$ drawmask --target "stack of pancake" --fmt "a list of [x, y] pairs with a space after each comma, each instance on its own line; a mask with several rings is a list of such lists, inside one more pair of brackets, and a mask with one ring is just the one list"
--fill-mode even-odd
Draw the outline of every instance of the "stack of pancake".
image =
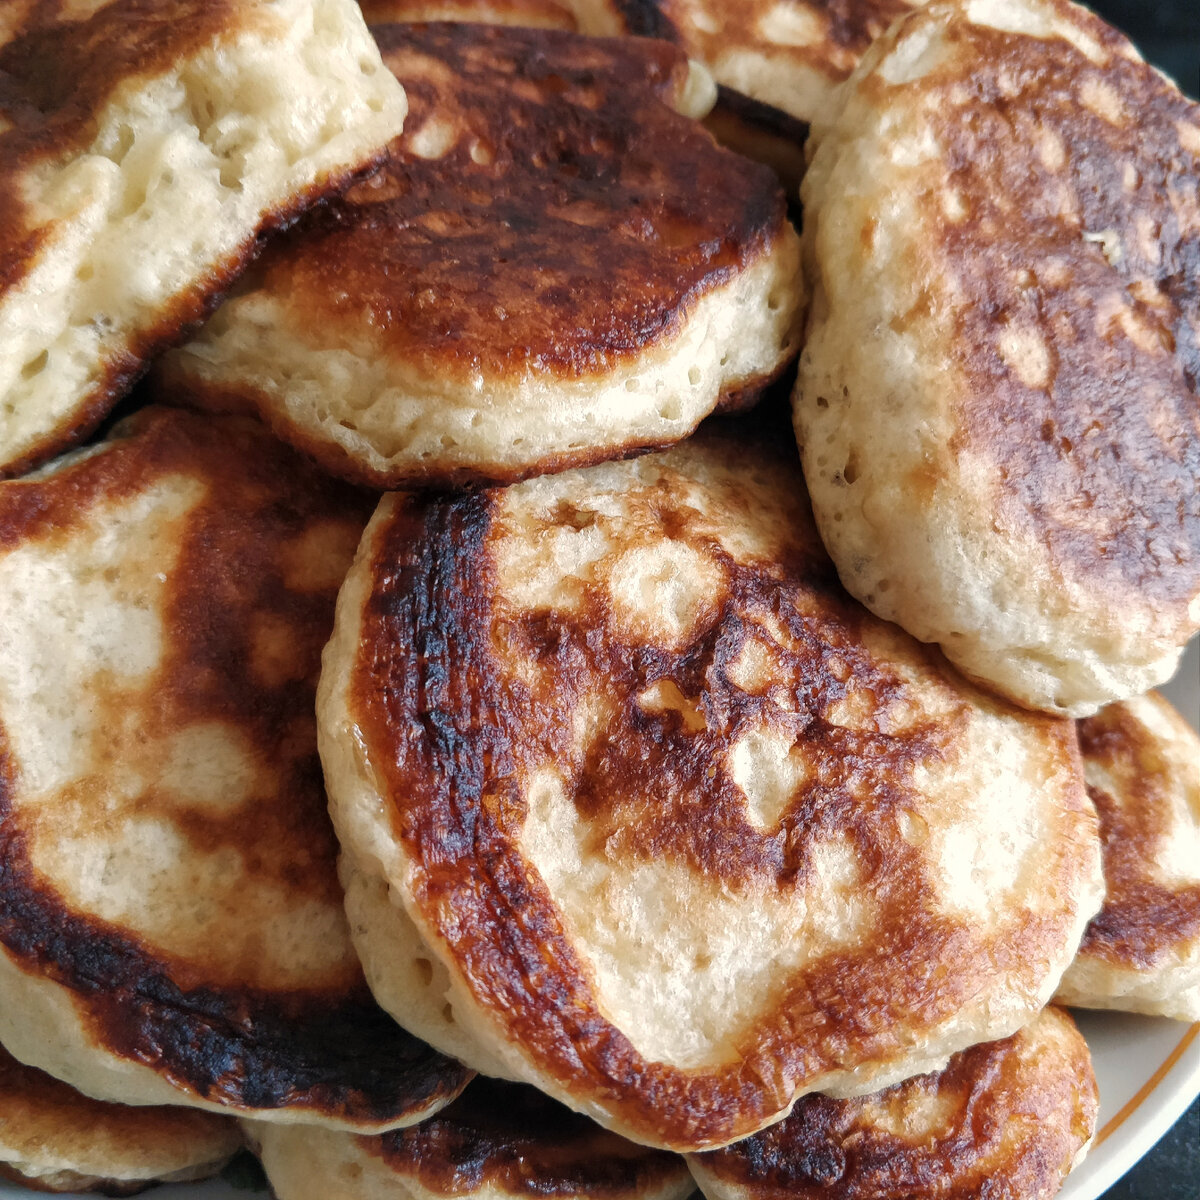
[[278, 1200], [449, 1195], [674, 1198], [1052, 1196], [1091, 1143], [1098, 1101], [1087, 1045], [1060, 1003], [1200, 1019], [1200, 736], [1157, 693], [1200, 623], [1200, 112], [1100, 20], [1064, 0], [735, 4], [395, 0], [328, 0], [14, 0], [0, 15], [0, 388], [0, 1171], [41, 1190], [116, 1192], [215, 1173], [242, 1143], [259, 1156]]

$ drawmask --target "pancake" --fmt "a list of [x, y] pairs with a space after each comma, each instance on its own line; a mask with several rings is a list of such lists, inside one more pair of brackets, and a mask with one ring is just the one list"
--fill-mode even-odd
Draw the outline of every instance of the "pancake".
[[681, 1157], [635, 1145], [576, 1115], [532, 1088], [479, 1077], [449, 1108], [413, 1127], [373, 1137], [247, 1122], [247, 1134], [259, 1153], [277, 1200], [426, 1200], [444, 1196], [506, 1198], [558, 1196], [590, 1200], [684, 1200], [695, 1188]]
[[874, 38], [882, 34], [895, 19], [911, 11], [921, 0], [644, 0], [612, 0], [613, 5], [626, 14], [626, 32], [638, 35], [670, 38], [707, 66], [720, 84], [806, 123], [823, 116], [831, 104], [834, 88], [849, 76]]
[[130, 419], [113, 438], [0, 489], [0, 863], [0, 1039], [12, 1054], [94, 1097], [134, 1104], [172, 1103], [371, 1132], [416, 1120], [453, 1098], [470, 1076], [397, 1027], [371, 1000], [347, 929], [315, 742], [313, 698], [321, 650], [331, 628], [335, 595], [369, 510], [363, 496], [324, 478], [251, 423], [150, 408]]
[[102, 1191], [109, 1195], [131, 1195], [153, 1183], [200, 1180], [215, 1174], [242, 1146], [242, 1137], [234, 1120], [183, 1108], [122, 1106], [93, 1100], [38, 1070], [22, 1065], [0, 1048], [0, 1177], [43, 1191], [60, 1192]]
[[288, 222], [311, 201], [375, 164], [405, 118], [404, 96], [382, 64], [353, 0], [10, 0], [0, 18], [0, 345], [0, 477], [19, 474], [89, 434], [153, 355], [201, 319], [255, 250], [257, 234]]
[[1192, 282], [1200, 271], [1200, 111], [1101, 20], [1064, 0], [941, 0], [908, 17], [875, 45], [843, 92], [836, 117], [812, 131], [816, 149], [802, 192], [814, 309], [796, 391], [796, 423], [816, 520], [845, 585], [875, 613], [942, 647], [960, 669], [1026, 706], [1081, 717], [1169, 678], [1200, 619], [1200, 298]]
[[1049, 1000], [1101, 898], [1099, 839], [1070, 723], [1023, 712], [967, 686], [938, 653], [871, 616], [842, 592], [811, 523], [789, 438], [724, 423], [668, 452], [464, 496], [383, 498], [342, 591], [318, 693], [319, 736], [355, 943], [378, 1001], [424, 1039], [487, 1074], [523, 1079], [627, 1138], [670, 1149], [713, 1149], [778, 1121], [804, 1092], [864, 1093], [941, 1065], [960, 1048], [1012, 1034]]
[[[678, 19], [678, 24], [666, 15], [667, 10], [650, 3], [624, 4], [617, 0], [361, 0], [361, 7], [369, 23], [453, 20], [560, 29], [597, 36], [641, 35], [671, 41], [685, 49], [689, 56], [710, 65], [724, 62], [730, 46], [737, 46], [743, 56], [754, 54], [746, 40], [745, 5], [722, 16], [724, 45], [714, 48], [699, 27], [712, 22], [696, 5], [673, 5], [670, 10]], [[722, 84], [704, 124], [721, 144], [773, 168], [790, 195], [794, 195], [804, 171], [804, 145], [808, 131], [807, 120], [818, 107], [816, 96], [799, 106], [804, 120]], [[776, 81], [808, 79], [814, 66], [830, 75], [830, 83], [846, 76], [870, 37], [883, 28], [867, 15], [880, 6], [869, 3], [860, 18], [866, 22], [854, 37], [855, 23], [843, 14], [835, 24], [823, 16], [813, 17], [823, 6], [805, 6], [811, 12], [800, 20], [826, 23], [848, 46], [852, 40], [856, 47], [849, 65], [839, 72], [829, 56], [812, 47], [805, 52], [775, 44], [774, 52], [785, 57], [799, 55], [807, 66], [790, 63]], [[747, 84], [755, 95], [758, 72], [752, 71]], [[884, 5], [907, 11], [907, 5], [887, 0]], [[767, 44], [760, 39], [751, 43], [760, 48]]]
[[1012, 1038], [971, 1048], [955, 1056], [942, 1072], [914, 1078], [876, 1095], [841, 1101], [822, 1096], [804, 1097], [785, 1121], [732, 1147], [689, 1159], [692, 1172], [707, 1200], [917, 1200], [932, 1198], [996, 1196], [1012, 1200], [1048, 1200], [1058, 1194], [1063, 1178], [1083, 1157], [1095, 1130], [1099, 1099], [1087, 1045], [1065, 1011], [1049, 1008]]
[[391, 166], [271, 245], [251, 280], [218, 311], [196, 340], [164, 360], [162, 379], [208, 408], [254, 408], [285, 438], [343, 477], [377, 486], [467, 484], [509, 480], [679, 441], [716, 407], [748, 404], [786, 365], [798, 347], [801, 298], [796, 237], [771, 172], [725, 152], [679, 108], [699, 113], [711, 103], [711, 80], [665, 43], [590, 39], [562, 32], [459, 24], [375, 26], [384, 57], [408, 90], [412, 112]]
[[1100, 818], [1106, 891], [1105, 905], [1088, 926], [1078, 954], [1059, 988], [1061, 1002], [1083, 1007], [1116, 1009], [1200, 1022], [1200, 737], [1161, 695], [1155, 694], [1111, 706], [1077, 724], [1088, 788]]
[[594, 30], [582, 29], [571, 6], [556, 0], [358, 0], [364, 16], [370, 25], [416, 22], [447, 21], [510, 25], [529, 28], [546, 28], [580, 32], [620, 33], [619, 27]]

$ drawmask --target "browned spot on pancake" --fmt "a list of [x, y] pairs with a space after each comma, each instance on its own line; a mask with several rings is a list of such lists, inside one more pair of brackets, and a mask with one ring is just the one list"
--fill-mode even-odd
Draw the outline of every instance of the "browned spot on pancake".
[[[0, 296], [18, 284], [34, 265], [47, 233], [44, 216], [31, 210], [22, 196], [22, 180], [30, 172], [45, 164], [64, 164], [91, 144], [99, 112], [123, 83], [155, 77], [234, 30], [250, 28], [263, 17], [236, 0], [110, 0], [84, 19], [72, 18], [65, 0], [29, 0], [10, 4], [13, 24], [0, 51], [0, 282]], [[181, 292], [115, 353], [98, 366], [98, 377], [87, 395], [18, 459], [0, 460], [0, 479], [18, 476], [87, 437], [140, 375], [152, 354], [183, 338], [209, 315], [225, 290], [258, 252], [257, 237], [289, 223], [318, 197], [347, 184], [375, 166], [379, 156], [360, 168], [328, 177], [300, 191], [263, 218], [257, 231], [240, 249]]]
[[[927, 865], [904, 837], [907, 810], [919, 806], [913, 767], [955, 755], [968, 704], [937, 652], [914, 644], [911, 653], [929, 674], [922, 700], [941, 710], [934, 718], [893, 666], [867, 649], [885, 628], [843, 594], [800, 499], [779, 557], [741, 563], [692, 529], [685, 493], [666, 481], [621, 502], [639, 505], [628, 527], [643, 529], [648, 542], [675, 538], [720, 566], [724, 584], [676, 650], [625, 633], [599, 591], [584, 589], [577, 608], [498, 619], [490, 546], [500, 493], [403, 501], [378, 533], [349, 705], [384, 780], [395, 833], [415, 867], [414, 900], [451, 949], [474, 997], [536, 1065], [583, 1101], [599, 1103], [649, 1140], [674, 1145], [732, 1140], [787, 1107], [801, 1082], [836, 1067], [899, 1053], [898, 1028], [927, 1028], [957, 1010], [972, 992], [975, 977], [959, 968], [981, 953], [974, 928], [923, 908]], [[694, 1072], [645, 1059], [601, 1011], [545, 884], [520, 850], [531, 771], [551, 761], [593, 844], [620, 861], [672, 861], [733, 891], [796, 888], [813, 869], [813, 839], [834, 832], [849, 839], [881, 919], [871, 947], [830, 951], [799, 973], [781, 977], [769, 1011], [737, 1039], [735, 1061]], [[764, 726], [805, 750], [815, 767], [766, 829], [752, 823], [725, 754], [743, 733]], [[1010, 936], [989, 941], [990, 966], [1024, 979], [1057, 918], [1023, 912]], [[611, 705], [599, 733], [580, 750], [571, 721], [581, 699], [599, 694]], [[1078, 768], [1069, 724], [1037, 718], [1046, 752]], [[771, 658], [771, 669], [759, 684], [735, 684], [735, 663], [753, 641]], [[601, 517], [560, 509], [537, 532]], [[537, 664], [529, 673], [505, 669], [513, 661]], [[775, 461], [770, 446], [759, 446], [758, 462]]]
[[732, 49], [759, 53], [769, 58], [782, 57], [798, 65], [817, 69], [835, 81], [848, 75], [873, 39], [914, 5], [903, 0], [636, 0], [622, 6], [631, 25], [630, 33], [648, 35], [648, 30], [660, 22], [691, 55], [707, 63], [717, 63]]
[[678, 1156], [633, 1144], [543, 1095], [532, 1087], [478, 1077], [452, 1105], [418, 1125], [373, 1138], [358, 1139], [364, 1149], [381, 1157], [394, 1171], [417, 1178], [423, 1188], [440, 1195], [473, 1194], [490, 1186], [507, 1195], [552, 1196], [594, 1196], [640, 1194], [668, 1179], [681, 1176], [685, 1168]]
[[1096, 764], [1111, 774], [1120, 794], [1113, 797], [1105, 787], [1089, 785], [1088, 791], [1100, 818], [1106, 898], [1100, 913], [1089, 923], [1079, 952], [1128, 968], [1147, 969], [1171, 955], [1175, 947], [1200, 933], [1200, 886], [1169, 888], [1151, 878], [1160, 847], [1169, 834], [1173, 780], [1156, 738], [1119, 703], [1076, 723], [1085, 766]]
[[822, 1200], [835, 1194], [840, 1200], [868, 1200], [935, 1195], [946, 1200], [974, 1200], [978, 1197], [1049, 1197], [1056, 1194], [1077, 1152], [1093, 1134], [1099, 1101], [1086, 1045], [1063, 1010], [1049, 1010], [1033, 1026], [1004, 1041], [977, 1046], [952, 1057], [945, 1070], [917, 1077], [868, 1097], [843, 1101], [816, 1094], [801, 1098], [787, 1119], [723, 1150], [698, 1155], [695, 1162], [723, 1183], [746, 1188], [753, 1200]]
[[[123, 550], [124, 577], [164, 570], [164, 656], [149, 678], [123, 687], [94, 674], [88, 700], [112, 719], [86, 750], [91, 770], [54, 797], [57, 819], [75, 835], [111, 836], [111, 829], [143, 817], [173, 823], [191, 852], [226, 850], [241, 864], [238, 887], [274, 886], [293, 903], [342, 907], [312, 711], [321, 650], [332, 626], [337, 583], [330, 577], [317, 589], [285, 585], [289, 548], [335, 521], [342, 527], [342, 560], [347, 565], [373, 499], [320, 475], [253, 424], [150, 408], [132, 418], [113, 448], [46, 478], [6, 484], [0, 491], [0, 547], [61, 545], [103, 506], [120, 503], [177, 474], [203, 485], [204, 494], [187, 514], [177, 560], [170, 568], [139, 560], [136, 545]], [[220, 924], [239, 920], [238, 896], [213, 894], [212, 937], [189, 956], [167, 952], [131, 931], [74, 909], [31, 866], [19, 768], [0, 729], [0, 941], [19, 963], [70, 990], [96, 1041], [112, 1052], [149, 1065], [206, 1099], [249, 1108], [306, 1107], [354, 1119], [387, 1120], [459, 1090], [469, 1075], [400, 1029], [374, 1004], [353, 954], [317, 975], [311, 988], [238, 985], [258, 976], [254, 935]], [[246, 741], [253, 769], [241, 795], [205, 795], [190, 805], [167, 780], [174, 737], [199, 730]], [[266, 679], [256, 665], [257, 616], [289, 630], [294, 667], [286, 676]], [[146, 780], [141, 793], [125, 798], [109, 782], [109, 767], [118, 764]]]
[[352, 338], [363, 319], [405, 363], [432, 374], [509, 373], [518, 365], [575, 377], [603, 369], [670, 336], [695, 301], [762, 254], [785, 222], [783, 194], [768, 169], [735, 158], [664, 101], [683, 83], [687, 62], [676, 49], [661, 43], [584, 38], [556, 31], [431, 23], [375, 27], [385, 60], [406, 88], [411, 109], [391, 163], [370, 181], [317, 212], [267, 250], [262, 285], [279, 297], [295, 297], [300, 325], [321, 321]]
[[[1043, 541], [1056, 569], [1118, 598], [1134, 590], [1146, 604], [1183, 612], [1200, 587], [1200, 132], [1200, 111], [1145, 65], [1126, 56], [1124, 39], [1085, 11], [1062, 4], [1062, 17], [1095, 41], [1106, 61], [1097, 64], [1061, 37], [1035, 38], [938, 18], [950, 61], [919, 81], [937, 142], [943, 182], [966, 206], [961, 218], [940, 223], [940, 271], [952, 275], [958, 292], [955, 359], [967, 377], [954, 448], [995, 464], [995, 498], [1004, 522]], [[968, 83], [963, 81], [963, 62], [973, 63]]]

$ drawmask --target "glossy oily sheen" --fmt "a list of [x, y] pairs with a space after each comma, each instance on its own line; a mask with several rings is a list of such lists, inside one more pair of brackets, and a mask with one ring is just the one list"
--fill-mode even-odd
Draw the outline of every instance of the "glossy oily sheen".
[[266, 249], [263, 260], [195, 342], [165, 359], [160, 375], [205, 408], [251, 408], [334, 473], [375, 486], [438, 486], [502, 482], [677, 442], [711, 411], [751, 404], [799, 348], [801, 299], [797, 238], [786, 217], [784, 196], [770, 170], [722, 150], [694, 119], [712, 103], [711, 79], [669, 44], [478, 24], [430, 23], [373, 27], [386, 62], [409, 94], [410, 114], [385, 169], [308, 217]]

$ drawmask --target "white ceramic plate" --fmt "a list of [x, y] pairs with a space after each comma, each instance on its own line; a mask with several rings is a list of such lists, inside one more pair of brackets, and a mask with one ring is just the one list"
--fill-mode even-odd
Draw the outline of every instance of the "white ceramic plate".
[[[1100, 1092], [1099, 1126], [1095, 1144], [1080, 1168], [1069, 1177], [1058, 1200], [1095, 1200], [1148, 1152], [1200, 1092], [1200, 1025], [1119, 1014], [1081, 1012], [1076, 1015], [1091, 1049]], [[1173, 684], [1163, 689], [1184, 715], [1200, 730], [1200, 641], [1194, 641]], [[153, 1200], [246, 1200], [254, 1194], [219, 1181], [157, 1188], [148, 1195]], [[32, 1200], [37, 1193], [0, 1183], [0, 1200]]]

